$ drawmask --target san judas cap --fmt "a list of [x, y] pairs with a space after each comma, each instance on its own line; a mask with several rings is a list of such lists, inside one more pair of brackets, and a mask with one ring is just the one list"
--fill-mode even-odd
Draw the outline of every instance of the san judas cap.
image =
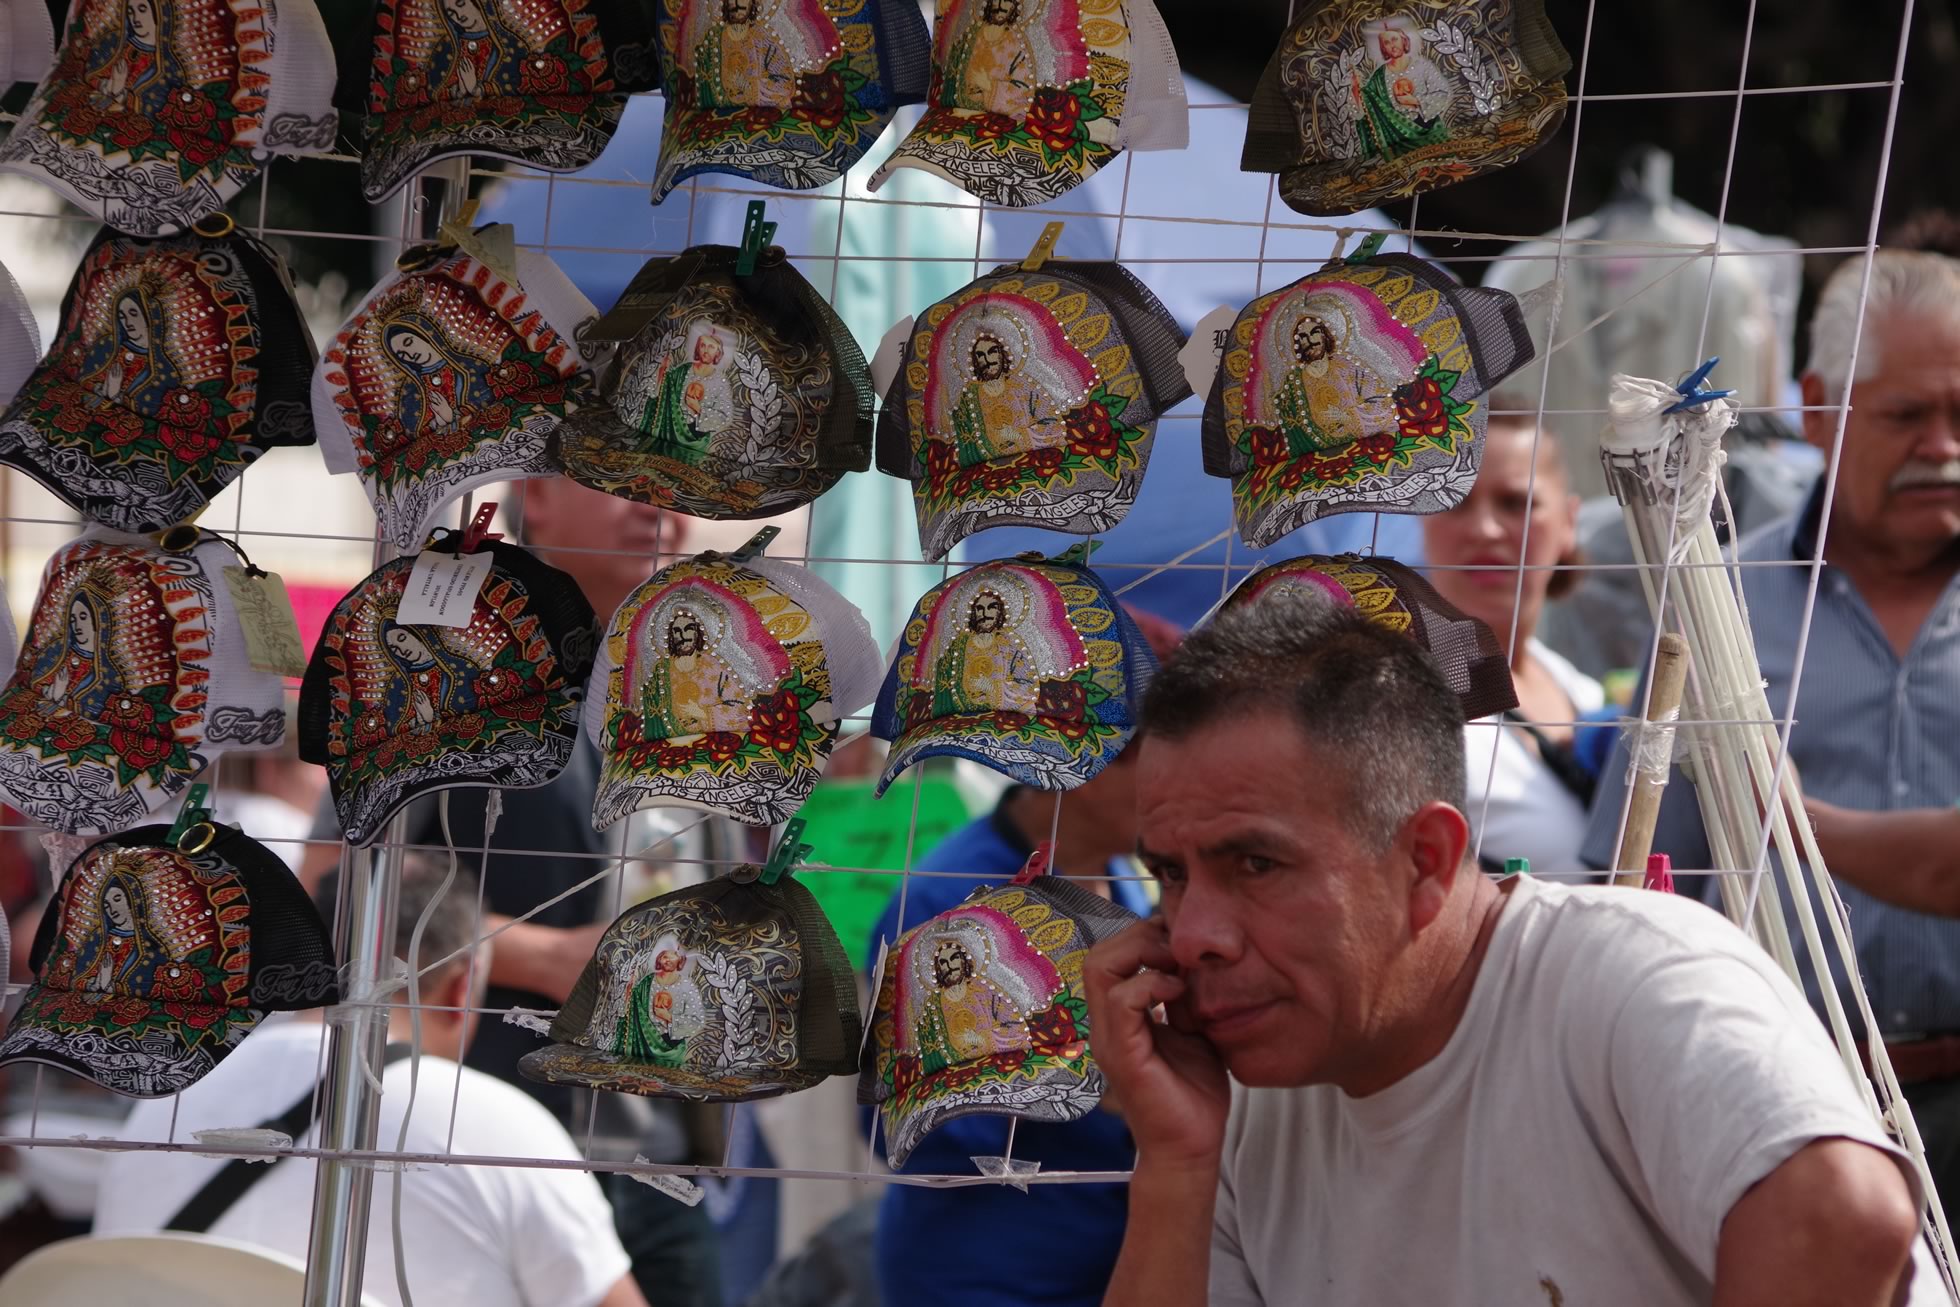
[[286, 737], [282, 678], [253, 669], [223, 569], [238, 562], [233, 549], [219, 537], [184, 526], [158, 540], [96, 528], [57, 550], [47, 564], [12, 676], [0, 690], [0, 794], [26, 815], [68, 834], [97, 835], [125, 829], [185, 790], [193, 777], [226, 751], [274, 748]]
[[413, 259], [381, 282], [341, 328], [315, 370], [311, 392], [314, 420], [330, 471], [355, 471], [374, 506], [384, 534], [402, 549], [419, 542], [437, 515], [459, 496], [485, 484], [560, 474], [552, 437], [565, 415], [592, 398], [597, 384], [575, 334], [598, 315], [553, 260], [531, 251], [513, 250], [511, 268], [502, 271], [454, 248], [419, 247]]
[[1567, 105], [1562, 79], [1572, 64], [1538, 0], [1320, 0], [1303, 6], [1268, 64], [1251, 100], [1242, 169], [1279, 174], [1278, 194], [1292, 209], [1315, 216], [1344, 215], [1473, 177], [1520, 161], [1557, 132]]
[[926, 114], [873, 175], [867, 187], [876, 192], [899, 167], [920, 168], [991, 204], [1018, 207], [1043, 203], [1074, 188], [1123, 150], [1176, 150], [1189, 143], [1188, 110], [1181, 74], [1167, 28], [1150, 0], [946, 0], [937, 7], [932, 40], [932, 75]]
[[165, 1097], [195, 1084], [240, 1043], [268, 1013], [323, 1007], [339, 1002], [333, 943], [314, 905], [280, 858], [235, 828], [202, 821], [175, 837], [166, 825], [145, 826], [92, 844], [70, 865], [40, 923], [29, 959], [35, 976], [0, 1043], [0, 1065], [40, 1063], [74, 1074], [120, 1094], [142, 1098]]
[[[327, 31], [313, 0], [123, 0], [119, 3], [74, 3], [55, 60], [0, 147], [0, 170], [30, 176], [108, 226], [135, 235], [174, 234], [218, 212], [259, 174], [258, 160], [274, 155], [320, 155], [335, 148], [338, 118], [333, 106], [334, 57]], [[21, 0], [5, 8], [20, 14], [42, 6]]]
[[959, 541], [978, 530], [1007, 525], [1032, 526], [1085, 535], [1107, 531], [1123, 520], [1139, 491], [1159, 416], [1192, 393], [1177, 355], [1185, 340], [1171, 314], [1148, 288], [1117, 262], [1049, 262], [1033, 273], [1011, 264], [994, 270], [920, 314], [881, 413], [877, 441], [878, 467], [913, 483], [922, 549], [928, 559], [940, 559]]
[[1204, 411], [1201, 436], [1205, 471], [1231, 480], [1239, 534], [1254, 547], [1265, 547], [1320, 516], [1352, 510], [1422, 514], [1446, 511], [1466, 497], [1480, 465], [1487, 412], [1479, 397], [1532, 358], [1533, 349], [1518, 301], [1507, 292], [1461, 285], [1438, 265], [1403, 253], [1339, 262], [1248, 303], [1235, 319]]
[[19, 468], [88, 519], [129, 532], [159, 531], [191, 518], [270, 447], [314, 444], [315, 434], [306, 396], [315, 359], [313, 344], [279, 255], [220, 216], [216, 223], [182, 235], [144, 241], [104, 229], [86, 251], [64, 298], [58, 333], [41, 361], [0, 416], [0, 462]]
[[670, 892], [628, 910], [608, 928], [550, 1028], [551, 1045], [523, 1056], [519, 1069], [534, 1080], [662, 1097], [715, 1101], [759, 1099], [808, 1088], [829, 1077], [855, 1073], [862, 1028], [854, 971], [836, 934], [811, 892], [787, 874], [772, 880], [766, 870], [750, 864], [716, 879]]
[[703, 173], [728, 173], [794, 191], [815, 188], [836, 180], [876, 142], [897, 107], [922, 101], [927, 91], [930, 43], [925, 21], [913, 0], [861, 0], [854, 4], [827, 4], [819, 0], [667, 0], [659, 8], [659, 42], [665, 67], [666, 111], [652, 197], [657, 204], [680, 182]]

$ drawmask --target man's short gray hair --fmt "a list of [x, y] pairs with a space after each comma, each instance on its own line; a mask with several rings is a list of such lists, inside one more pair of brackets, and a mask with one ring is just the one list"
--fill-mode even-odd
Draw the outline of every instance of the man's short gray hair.
[[1853, 341], [1857, 341], [1858, 380], [1869, 378], [1879, 370], [1878, 344], [1869, 326], [1894, 315], [1912, 314], [1960, 321], [1960, 260], [1927, 251], [1885, 250], [1874, 255], [1864, 309], [1867, 329], [1859, 335], [1859, 303], [1864, 261], [1860, 255], [1846, 259], [1828, 279], [1811, 320], [1809, 371], [1817, 374], [1834, 394], [1842, 395], [1849, 383]]

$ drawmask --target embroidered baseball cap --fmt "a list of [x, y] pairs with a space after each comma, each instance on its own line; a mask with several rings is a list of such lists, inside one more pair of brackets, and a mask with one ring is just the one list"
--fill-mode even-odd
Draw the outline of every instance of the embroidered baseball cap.
[[1276, 594], [1308, 596], [1356, 610], [1378, 626], [1409, 635], [1430, 652], [1461, 702], [1466, 722], [1517, 707], [1518, 701], [1504, 649], [1488, 625], [1456, 608], [1417, 573], [1392, 558], [1345, 555], [1306, 555], [1270, 565], [1250, 574], [1219, 606], [1219, 611], [1256, 603]]
[[465, 625], [402, 621], [400, 612], [419, 558], [456, 560], [461, 537], [447, 532], [428, 552], [386, 562], [339, 601], [328, 618], [301, 685], [298, 728], [300, 758], [324, 766], [343, 835], [353, 845], [367, 844], [380, 834], [388, 818], [417, 796], [460, 786], [524, 789], [546, 785], [562, 771], [575, 744], [581, 700], [597, 642], [596, 617], [573, 578], [514, 545], [494, 541], [464, 557], [490, 556]]
[[1137, 496], [1160, 414], [1192, 393], [1177, 356], [1185, 340], [1175, 320], [1154, 294], [1126, 269], [1114, 262], [1048, 263], [1035, 273], [1006, 264], [929, 308], [918, 320], [878, 422], [877, 459], [881, 471], [913, 481], [922, 550], [928, 559], [940, 559], [958, 540], [989, 527], [1019, 524], [1087, 535], [1107, 531], [1122, 520]]
[[901, 771], [931, 756], [965, 757], [1040, 790], [1068, 790], [1084, 783], [1117, 756], [1135, 733], [1142, 694], [1157, 665], [1147, 641], [1104, 581], [1082, 563], [1028, 554], [975, 567], [932, 588], [916, 603], [873, 711], [871, 733], [892, 743], [877, 789], [881, 795]]
[[0, 148], [0, 169], [32, 177], [112, 228], [136, 235], [175, 234], [223, 208], [258, 172], [257, 160], [273, 155], [320, 155], [335, 148], [333, 48], [314, 0], [122, 0], [70, 5], [67, 27], [53, 63]]
[[147, 242], [104, 230], [86, 252], [63, 300], [59, 331], [47, 354], [0, 417], [0, 463], [19, 468], [90, 520], [133, 532], [158, 531], [192, 517], [269, 447], [314, 444], [314, 427], [305, 396], [316, 354], [279, 255], [222, 220], [223, 235], [186, 234]]
[[1059, 876], [1043, 875], [977, 888], [965, 902], [904, 933], [889, 952], [870, 1018], [870, 1061], [859, 1081], [859, 1103], [879, 1106], [888, 1157], [894, 1166], [902, 1165], [922, 1137], [949, 1120], [973, 1114], [996, 1114], [1058, 1124], [1088, 1114], [1102, 1096], [1105, 1081], [1090, 1055], [1089, 1016], [1081, 969], [1088, 949], [1139, 920], [1133, 912]]
[[55, 33], [49, 8], [43, 0], [0, 0], [0, 90], [20, 82], [38, 83], [49, 71], [53, 63]]
[[596, 161], [619, 125], [628, 92], [656, 89], [658, 64], [649, 0], [379, 0], [375, 10], [362, 169], [363, 191], [371, 203], [384, 199], [430, 162], [465, 155], [486, 155], [550, 172], [576, 171]]
[[680, 182], [702, 173], [730, 173], [784, 189], [812, 189], [836, 180], [872, 146], [898, 107], [926, 99], [931, 44], [924, 19], [911, 0], [874, 0], [837, 6], [808, 0], [671, 0], [659, 9], [659, 43], [666, 70], [666, 111], [652, 198], [657, 204]]
[[274, 748], [283, 741], [287, 725], [281, 677], [252, 670], [239, 619], [221, 572], [239, 561], [231, 547], [218, 537], [185, 526], [165, 535], [167, 544], [94, 526], [50, 557], [11, 677], [0, 691], [0, 794], [25, 814], [67, 834], [98, 835], [125, 829], [185, 790], [192, 778], [225, 751]]
[[1188, 111], [1183, 82], [1169, 34], [1152, 0], [940, 0], [933, 30], [931, 83], [926, 114], [872, 176], [867, 188], [876, 192], [898, 167], [916, 167], [940, 177], [989, 203], [1017, 207], [1043, 203], [1075, 187], [1123, 150], [1181, 150], [1189, 141]]
[[593, 806], [593, 826], [602, 830], [640, 807], [677, 806], [703, 809], [758, 826], [786, 821], [809, 795], [826, 764], [842, 719], [872, 701], [883, 665], [864, 614], [808, 569], [764, 557], [737, 558], [708, 553], [664, 568], [628, 596], [614, 615], [600, 651], [586, 708], [586, 734], [601, 752], [601, 775]]
[[40, 362], [41, 350], [38, 324], [23, 290], [4, 265], [0, 265], [0, 407], [9, 403]]
[[0, 1064], [48, 1064], [132, 1098], [164, 1097], [195, 1084], [235, 1048], [268, 1013], [323, 1007], [339, 1002], [333, 946], [325, 923], [280, 857], [235, 828], [202, 821], [172, 844], [167, 825], [146, 826], [91, 844], [70, 866], [37, 931], [30, 958], [35, 978], [0, 1043]]
[[553, 1044], [523, 1056], [519, 1069], [535, 1080], [655, 1096], [717, 1101], [758, 1099], [808, 1088], [831, 1076], [855, 1073], [862, 1029], [855, 977], [841, 943], [814, 896], [791, 875], [767, 884], [767, 873], [750, 864], [716, 879], [670, 892], [629, 909], [610, 926], [550, 1028]]
[[1508, 292], [1460, 285], [1440, 266], [1402, 253], [1338, 262], [1245, 305], [1231, 328], [1202, 420], [1202, 451], [1206, 471], [1231, 480], [1239, 533], [1253, 547], [1265, 547], [1320, 516], [1349, 510], [1425, 514], [1451, 509], [1466, 496], [1480, 466], [1487, 413], [1478, 399], [1534, 355], [1521, 308]]
[[1246, 171], [1278, 173], [1278, 194], [1293, 210], [1334, 217], [1430, 190], [1516, 163], [1548, 140], [1561, 124], [1567, 101], [1562, 79], [1572, 63], [1538, 0], [1324, 0], [1305, 6], [1282, 39], [1252, 97], [1241, 167]]
[[708, 519], [745, 519], [775, 515], [813, 501], [849, 472], [870, 467], [872, 388], [863, 354], [837, 315], [775, 246], [763, 253], [752, 275], [737, 274], [735, 247], [708, 245], [646, 264], [611, 311], [582, 338], [590, 342], [622, 341], [602, 385], [603, 400], [571, 415], [559, 428], [559, 454], [570, 477], [596, 489]]
[[330, 471], [358, 473], [387, 537], [404, 549], [420, 540], [437, 514], [458, 496], [487, 483], [556, 475], [562, 470], [552, 447], [551, 435], [571, 408], [590, 399], [596, 382], [574, 336], [597, 312], [548, 256], [518, 250], [511, 278], [460, 251], [422, 247], [415, 260], [383, 280], [341, 328], [313, 374], [313, 417]]

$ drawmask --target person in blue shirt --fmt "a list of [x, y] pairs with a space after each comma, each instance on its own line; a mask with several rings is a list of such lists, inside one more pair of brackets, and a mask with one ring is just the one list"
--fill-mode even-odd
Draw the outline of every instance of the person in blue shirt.
[[[891, 1304], [930, 1303], [937, 1307], [1099, 1307], [1120, 1250], [1126, 1225], [1126, 1184], [1031, 1184], [1025, 1192], [1003, 1184], [944, 1189], [888, 1185], [878, 1215], [875, 1254], [881, 1301]], [[984, 881], [1005, 881], [1021, 870], [1037, 845], [1055, 835], [1052, 868], [1143, 916], [1153, 909], [1142, 878], [1129, 859], [1135, 844], [1134, 743], [1089, 782], [1059, 796], [1019, 786], [1009, 787], [992, 811], [950, 835], [920, 860], [917, 870], [955, 874], [910, 877], [872, 931], [868, 957], [876, 959], [880, 946], [958, 904]], [[1099, 1107], [1073, 1123], [1018, 1122], [1012, 1158], [1039, 1163], [1043, 1171], [1129, 1171], [1136, 1151], [1124, 1122]], [[1005, 1116], [975, 1115], [950, 1120], [922, 1138], [900, 1170], [908, 1174], [975, 1175], [973, 1157], [1006, 1155], [1010, 1120]], [[1160, 661], [1174, 649], [1182, 632], [1160, 617], [1130, 609]]]

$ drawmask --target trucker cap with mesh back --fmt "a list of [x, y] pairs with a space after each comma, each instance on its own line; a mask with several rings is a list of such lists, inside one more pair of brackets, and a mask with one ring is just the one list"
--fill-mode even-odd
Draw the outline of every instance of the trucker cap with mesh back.
[[852, 603], [806, 568], [762, 557], [738, 559], [709, 552], [662, 569], [628, 596], [611, 620], [600, 650], [586, 706], [586, 735], [601, 752], [601, 775], [594, 801], [593, 825], [602, 830], [640, 807], [691, 806], [762, 826], [787, 820], [812, 791], [828, 759], [842, 719], [871, 702], [883, 664], [866, 618]]
[[659, 11], [659, 43], [665, 69], [666, 113], [652, 197], [657, 204], [680, 182], [703, 173], [729, 173], [785, 189], [802, 190], [827, 185], [855, 163], [877, 140], [897, 107], [926, 99], [930, 43], [924, 18], [913, 0], [860, 0], [855, 4], [826, 4], [816, 0], [665, 0]]
[[560, 457], [570, 477], [596, 489], [704, 518], [742, 519], [772, 516], [811, 502], [848, 473], [870, 467], [873, 393], [864, 357], [843, 323], [777, 246], [762, 252], [752, 274], [740, 274], [734, 246], [704, 245], [645, 265], [616, 305], [583, 338], [592, 342], [622, 341], [602, 385], [603, 398], [569, 417], [558, 429]]
[[556, 475], [561, 471], [551, 437], [568, 411], [593, 398], [596, 382], [575, 337], [597, 312], [548, 256], [518, 249], [512, 279], [461, 251], [423, 246], [419, 254], [380, 283], [340, 329], [322, 358], [312, 380], [313, 416], [329, 471], [357, 473], [387, 537], [403, 549], [418, 543], [437, 514], [458, 496], [488, 483]]
[[1508, 660], [1497, 637], [1486, 624], [1456, 608], [1417, 573], [1393, 559], [1345, 554], [1337, 556], [1306, 555], [1270, 565], [1250, 574], [1219, 606], [1218, 612], [1256, 603], [1274, 595], [1310, 596], [1355, 610], [1378, 626], [1411, 636], [1434, 657], [1451, 689], [1459, 696], [1467, 722], [1518, 706]]
[[551, 1045], [524, 1055], [519, 1068], [534, 1080], [655, 1096], [719, 1102], [758, 1099], [812, 1087], [828, 1077], [855, 1073], [862, 1029], [855, 974], [840, 941], [814, 896], [790, 874], [766, 884], [767, 873], [750, 864], [719, 878], [670, 892], [629, 909], [608, 928], [550, 1028]]
[[186, 790], [192, 778], [226, 751], [276, 748], [287, 728], [282, 678], [253, 669], [223, 569], [240, 563], [233, 549], [216, 536], [183, 526], [157, 540], [95, 527], [57, 550], [47, 564], [12, 676], [0, 690], [0, 794], [22, 812], [67, 834], [98, 835], [125, 829]]
[[[465, 626], [400, 622], [399, 614], [417, 556], [404, 556], [383, 565], [342, 598], [329, 616], [302, 681], [298, 722], [300, 758], [324, 766], [343, 833], [352, 844], [371, 843], [394, 813], [418, 796], [460, 786], [520, 789], [546, 785], [562, 771], [576, 742], [580, 704], [597, 645], [596, 617], [574, 579], [517, 546], [493, 541], [472, 552], [493, 558]], [[455, 555], [461, 538], [447, 531], [430, 550]]]
[[[333, 107], [334, 57], [327, 31], [313, 0], [141, 0], [129, 3], [76, 3], [69, 6], [67, 26], [53, 63], [0, 148], [0, 170], [32, 177], [112, 228], [138, 235], [174, 234], [217, 212], [259, 174], [257, 159], [272, 155], [319, 155], [334, 149], [338, 119]], [[11, 7], [25, 13], [35, 0], [20, 0]]]
[[1173, 317], [1148, 288], [1117, 262], [1050, 262], [1034, 273], [1003, 265], [929, 308], [918, 319], [878, 421], [877, 460], [880, 470], [912, 481], [922, 549], [928, 559], [941, 559], [960, 539], [988, 527], [1019, 525], [1089, 535], [1117, 526], [1134, 502], [1147, 464], [1158, 417], [1192, 393], [1177, 355], [1185, 340]]
[[1142, 695], [1158, 664], [1147, 641], [1103, 579], [1081, 563], [1027, 554], [977, 566], [932, 588], [916, 604], [873, 710], [871, 734], [892, 743], [877, 789], [881, 795], [903, 770], [935, 755], [970, 759], [1040, 790], [1068, 790], [1090, 779], [1119, 754], [1135, 734]]
[[430, 162], [465, 155], [489, 156], [552, 172], [575, 171], [594, 162], [619, 126], [628, 93], [655, 89], [659, 79], [650, 0], [380, 0], [375, 7], [362, 168], [363, 192], [372, 203], [384, 199]]
[[306, 396], [315, 357], [312, 339], [291, 290], [284, 263], [270, 247], [237, 230], [209, 237], [194, 232], [146, 242], [104, 229], [87, 250], [62, 302], [59, 329], [45, 357], [0, 416], [0, 461], [26, 473], [88, 519], [128, 531], [158, 531], [192, 517], [269, 447], [314, 444], [315, 434]]
[[1539, 0], [1322, 0], [1303, 6], [1265, 70], [1252, 99], [1241, 166], [1245, 171], [1278, 173], [1278, 194], [1292, 209], [1312, 215], [1341, 216], [1517, 163], [1557, 132], [1566, 108], [1563, 78], [1572, 64]]
[[1518, 301], [1507, 292], [1460, 285], [1440, 266], [1404, 253], [1337, 262], [1245, 305], [1233, 325], [1202, 417], [1202, 449], [1205, 471], [1231, 480], [1237, 524], [1245, 541], [1261, 549], [1320, 516], [1349, 510], [1425, 514], [1448, 510], [1466, 497], [1480, 465], [1487, 412], [1479, 397], [1532, 358], [1533, 349]]
[[8, 404], [40, 362], [41, 350], [38, 323], [24, 292], [4, 265], [0, 265], [0, 407]]
[[39, 83], [52, 67], [55, 34], [50, 11], [44, 0], [0, 0], [0, 91], [20, 82]]
[[1042, 203], [1069, 191], [1124, 150], [1182, 150], [1190, 138], [1184, 84], [1167, 28], [1152, 0], [1117, 0], [1091, 5], [1072, 0], [941, 0], [934, 24], [928, 110], [867, 183], [876, 192], [899, 166], [923, 169], [992, 204], [1019, 207]]
[[243, 1040], [267, 1013], [329, 1006], [339, 1001], [333, 946], [325, 923], [282, 859], [235, 828], [205, 822], [191, 825], [175, 843], [167, 825], [149, 825], [91, 844], [70, 866], [36, 933], [30, 959], [35, 978], [0, 1043], [0, 1064], [48, 1064], [126, 1096], [163, 1097], [195, 1084]]
[[1089, 1014], [1081, 970], [1089, 948], [1138, 921], [1130, 910], [1056, 875], [1023, 876], [1007, 884], [982, 886], [968, 900], [904, 933], [889, 953], [870, 1018], [869, 1062], [859, 1082], [859, 1103], [880, 1107], [888, 1158], [901, 1166], [922, 1137], [944, 1122], [967, 1115], [994, 1114], [1052, 1123], [1074, 1121], [1089, 1112], [1103, 1095], [1104, 1079], [1091, 1057]]

